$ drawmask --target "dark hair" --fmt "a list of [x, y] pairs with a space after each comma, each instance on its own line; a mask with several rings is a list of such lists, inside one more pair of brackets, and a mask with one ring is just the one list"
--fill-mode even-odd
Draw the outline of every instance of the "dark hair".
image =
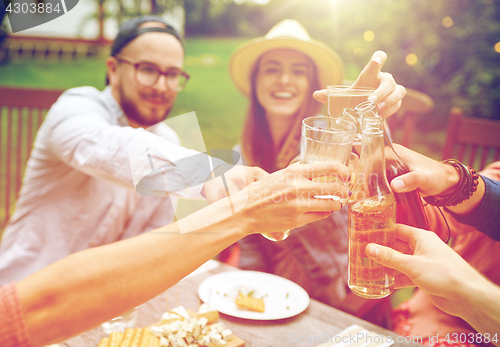
[[[142, 34], [150, 32], [164, 32], [173, 35], [181, 44], [185, 52], [185, 48], [183, 40], [177, 30], [160, 17], [154, 16], [142, 16], [129, 20], [122, 24], [112, 46], [110, 55], [114, 56], [120, 52], [124, 47], [137, 37]], [[158, 22], [164, 24], [166, 27], [158, 27], [138, 28], [146, 22]]]
[[[148, 15], [134, 18], [122, 24], [111, 48], [110, 56], [115, 56], [127, 45], [136, 38], [142, 34], [152, 32], [162, 32], [173, 35], [181, 44], [185, 53], [185, 47], [184, 42], [177, 30], [160, 17]], [[138, 28], [143, 24], [149, 22], [158, 22], [166, 26], [164, 27], [156, 27]], [[110, 84], [106, 73], [106, 85]]]
[[[251, 86], [251, 90], [247, 115], [241, 139], [241, 147], [242, 153], [250, 166], [258, 166], [268, 172], [274, 172], [284, 167], [278, 167], [276, 161], [278, 153], [275, 152], [274, 145], [271, 135], [264, 108], [259, 102], [257, 98], [256, 85], [256, 81], [259, 68], [260, 58], [258, 58], [254, 66], [250, 78]], [[295, 117], [302, 119], [318, 114], [322, 106], [312, 98], [313, 92], [319, 88], [316, 65], [311, 61], [313, 69], [310, 80], [309, 93], [310, 96], [304, 104], [298, 111]], [[289, 136], [300, 136], [300, 127], [297, 134], [289, 134]], [[290, 162], [296, 154], [294, 154], [289, 159]]]

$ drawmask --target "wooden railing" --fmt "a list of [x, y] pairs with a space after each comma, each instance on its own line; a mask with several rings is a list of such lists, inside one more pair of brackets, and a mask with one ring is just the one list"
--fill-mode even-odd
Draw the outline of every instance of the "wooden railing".
[[21, 186], [24, 172], [33, 144], [35, 137], [48, 109], [57, 99], [62, 92], [58, 90], [47, 90], [0, 87], [0, 203], [0, 235], [13, 211], [19, 190]]
[[108, 55], [112, 41], [102, 40], [92, 40], [52, 37], [20, 36], [13, 35], [7, 37], [4, 41], [0, 43], [0, 61], [7, 59], [14, 61], [21, 61], [33, 59], [38, 60], [59, 61], [57, 60], [66, 61], [85, 59], [89, 57], [103, 57]]

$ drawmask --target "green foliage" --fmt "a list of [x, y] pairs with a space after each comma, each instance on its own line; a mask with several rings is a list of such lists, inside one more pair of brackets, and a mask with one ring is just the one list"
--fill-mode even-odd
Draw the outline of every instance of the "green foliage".
[[[186, 32], [213, 34], [240, 34], [250, 36], [264, 35], [274, 24], [285, 18], [295, 19], [301, 22], [314, 38], [324, 42], [334, 48], [344, 60], [346, 67], [346, 78], [353, 80], [369, 60], [375, 50], [385, 50], [389, 58], [383, 70], [392, 72], [399, 84], [427, 93], [434, 99], [436, 107], [432, 114], [421, 121], [420, 127], [424, 129], [444, 127], [450, 106], [461, 106], [467, 114], [477, 117], [500, 118], [497, 110], [500, 106], [500, 55], [493, 48], [500, 39], [500, 0], [442, 0], [426, 1], [404, 0], [395, 1], [389, 0], [272, 0], [266, 5], [258, 6], [247, 1], [241, 5], [220, 0], [206, 1], [185, 0], [186, 18]], [[410, 53], [416, 55], [417, 63], [409, 66], [405, 60]], [[366, 41], [363, 34], [371, 30], [374, 34], [373, 41]], [[454, 24], [450, 27], [445, 27], [442, 20], [449, 16]]]
[[232, 36], [240, 35], [247, 36], [257, 36], [262, 30], [254, 23], [259, 23], [263, 15], [263, 7], [250, 3], [237, 4], [231, 1], [213, 0], [184, 0], [185, 20], [185, 29], [186, 35], [209, 35]]
[[105, 3], [107, 11], [106, 17], [115, 17], [120, 25], [127, 20], [138, 16], [147, 15], [153, 13], [159, 15], [172, 12], [178, 6], [182, 6], [182, 0], [149, 0], [151, 1], [134, 0], [130, 1], [118, 0], [95, 0], [99, 3]]

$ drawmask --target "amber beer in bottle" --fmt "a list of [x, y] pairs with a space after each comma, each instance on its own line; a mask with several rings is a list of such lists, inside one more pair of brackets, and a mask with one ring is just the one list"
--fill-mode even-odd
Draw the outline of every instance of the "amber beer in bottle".
[[[417, 189], [413, 191], [404, 193], [394, 193], [397, 204], [397, 223], [404, 224], [423, 229], [429, 230], [429, 223], [425, 213], [421, 198]], [[394, 178], [410, 172], [408, 164], [396, 153], [386, 132], [384, 131], [385, 160], [386, 162], [386, 174], [389, 184]], [[377, 108], [374, 103], [368, 101], [360, 104], [356, 107], [356, 112], [361, 119], [365, 116], [378, 116]]]
[[352, 292], [359, 296], [372, 299], [386, 297], [394, 290], [394, 270], [383, 266], [368, 258], [365, 251], [367, 244], [374, 243], [393, 248], [395, 243], [396, 201], [387, 181], [385, 170], [383, 130], [383, 119], [376, 117], [362, 119], [362, 138], [359, 169], [354, 187], [348, 203], [348, 231], [349, 235], [348, 258], [348, 284]]

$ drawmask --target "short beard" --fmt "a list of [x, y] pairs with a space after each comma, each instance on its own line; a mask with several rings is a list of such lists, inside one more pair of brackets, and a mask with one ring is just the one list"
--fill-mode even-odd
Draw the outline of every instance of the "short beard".
[[143, 116], [134, 102], [130, 102], [128, 98], [124, 94], [121, 85], [119, 89], [122, 110], [127, 118], [131, 120], [145, 128], [149, 127], [164, 121], [167, 118], [171, 108], [167, 109], [163, 117], [159, 120], [150, 120]]

